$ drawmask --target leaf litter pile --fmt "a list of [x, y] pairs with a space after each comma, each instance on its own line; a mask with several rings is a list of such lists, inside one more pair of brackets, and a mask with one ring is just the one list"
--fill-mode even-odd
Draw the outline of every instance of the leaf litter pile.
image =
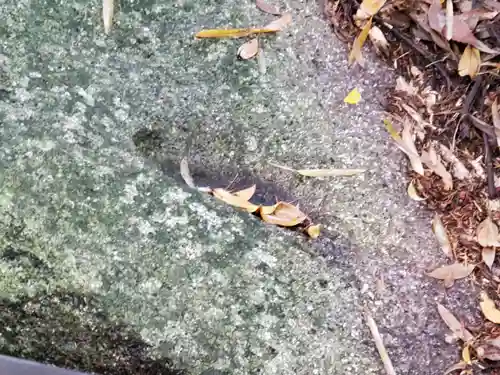
[[443, 306], [438, 306], [439, 313], [452, 332], [451, 338], [462, 342], [462, 360], [450, 368], [447, 373], [471, 374], [474, 370], [500, 368], [500, 311], [495, 307], [500, 301], [500, 262], [495, 256], [500, 244], [499, 228], [500, 219], [500, 180], [498, 171], [500, 164], [500, 2], [496, 0], [328, 0], [325, 5], [325, 11], [337, 36], [351, 46], [348, 58], [349, 64], [367, 65], [361, 49], [367, 40], [378, 54], [399, 73], [394, 89], [388, 95], [384, 125], [395, 144], [407, 157], [411, 168], [407, 194], [416, 201], [420, 201], [435, 212], [431, 225], [441, 249], [448, 259], [448, 263], [428, 273], [430, 277], [442, 280], [445, 287], [451, 287], [455, 280], [470, 277], [482, 289], [479, 306], [484, 317], [482, 325], [468, 329]]

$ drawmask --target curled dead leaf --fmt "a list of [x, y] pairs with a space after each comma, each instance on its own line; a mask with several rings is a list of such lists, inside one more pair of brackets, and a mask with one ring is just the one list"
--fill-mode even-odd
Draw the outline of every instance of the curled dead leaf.
[[278, 19], [271, 22], [264, 27], [268, 29], [276, 31], [280, 31], [287, 27], [292, 21], [292, 15], [289, 13], [285, 13]]
[[476, 76], [479, 71], [481, 62], [479, 50], [469, 45], [467, 45], [460, 59], [458, 66], [458, 71], [460, 76], [464, 76], [469, 75], [472, 79]]
[[450, 242], [445, 228], [438, 214], [436, 214], [432, 221], [432, 229], [435, 236], [439, 243], [441, 248], [445, 255], [451, 259], [454, 258], [452, 246]]
[[479, 358], [488, 359], [494, 361], [500, 361], [500, 349], [496, 346], [484, 344], [475, 348], [477, 355]]
[[485, 247], [494, 246], [500, 246], [500, 243], [498, 242], [499, 232], [497, 225], [492, 221], [490, 217], [487, 217], [484, 221], [479, 224], [476, 231], [477, 241], [480, 245]]
[[460, 339], [465, 342], [467, 342], [473, 339], [472, 335], [454, 315], [446, 308], [442, 305], [438, 303], [438, 311], [441, 317], [450, 330], [453, 332], [454, 336]]
[[278, 8], [274, 6], [267, 3], [266, 1], [262, 0], [256, 0], [256, 4], [257, 8], [266, 13], [278, 16], [282, 14], [281, 13]]
[[453, 264], [444, 266], [436, 269], [429, 273], [428, 272], [428, 276], [445, 281], [445, 287], [451, 287], [454, 281], [463, 278], [467, 277], [474, 269], [476, 265], [459, 263], [455, 263]]
[[485, 317], [491, 322], [499, 324], [500, 322], [500, 310], [497, 309], [495, 304], [493, 300], [490, 299], [486, 292], [482, 291], [480, 294], [481, 301], [480, 303], [480, 307]]
[[269, 215], [273, 213], [276, 209], [278, 206], [278, 204], [274, 204], [276, 205], [268, 206], [261, 206], [259, 209], [260, 214], [263, 215]]
[[114, 11], [114, 0], [103, 0], [102, 16], [104, 28], [105, 33], [108, 34], [110, 31], [112, 26], [112, 22]]
[[467, 369], [467, 365], [465, 362], [461, 361], [451, 366], [445, 370], [444, 375], [446, 375], [450, 374], [455, 371]]
[[181, 176], [185, 182], [190, 188], [199, 190], [199, 191], [207, 193], [209, 193], [213, 190], [209, 187], [197, 187], [194, 182], [190, 172], [187, 158], [184, 157], [181, 161], [180, 164], [180, 170]]
[[220, 188], [212, 189], [213, 196], [232, 206], [242, 208], [249, 212], [254, 212], [258, 210], [260, 206], [255, 205], [240, 197], [235, 195], [224, 189]]
[[410, 182], [410, 183], [408, 186], [407, 191], [410, 198], [416, 201], [422, 201], [427, 199], [419, 196], [414, 184], [412, 183], [414, 182]]
[[311, 225], [307, 227], [307, 232], [310, 237], [314, 239], [318, 238], [320, 234], [320, 230], [321, 228], [319, 224], [317, 225]]
[[284, 202], [278, 202], [272, 214], [266, 214], [261, 211], [261, 216], [264, 221], [273, 224], [281, 226], [289, 227], [297, 225], [304, 221], [307, 217], [304, 213], [300, 211], [297, 207], [291, 204]]
[[369, 19], [366, 23], [362, 29], [360, 33], [356, 38], [354, 42], [348, 58], [349, 65], [355, 61], [362, 66], [364, 65], [364, 59], [362, 55], [362, 48], [368, 36], [372, 23], [372, 18]]
[[258, 39], [254, 38], [240, 46], [238, 50], [238, 55], [241, 59], [246, 60], [250, 59], [257, 55], [257, 54], [259, 50], [259, 46]]

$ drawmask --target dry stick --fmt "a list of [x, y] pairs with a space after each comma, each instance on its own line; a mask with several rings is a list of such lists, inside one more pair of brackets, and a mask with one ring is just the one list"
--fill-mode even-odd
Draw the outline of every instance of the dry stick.
[[[497, 195], [496, 190], [494, 176], [494, 169], [492, 159], [492, 151], [491, 146], [487, 132], [483, 132], [483, 138], [485, 157], [485, 163], [487, 174], [488, 193], [489, 199], [495, 199]], [[481, 98], [484, 98], [486, 95], [489, 87], [486, 83], [483, 88]], [[479, 112], [482, 112], [484, 108], [484, 100], [481, 100], [479, 107]], [[496, 137], [494, 134], [493, 138], [496, 145]]]
[[400, 39], [413, 49], [419, 53], [422, 57], [430, 63], [433, 63], [433, 65], [441, 74], [446, 80], [448, 89], [452, 88], [452, 83], [451, 79], [446, 70], [442, 65], [441, 62], [435, 62], [431, 57], [429, 53], [425, 51], [419, 46], [406, 36], [394, 26], [381, 19], [380, 16], [373, 16], [374, 20], [387, 30], [391, 32]]
[[365, 316], [367, 324], [370, 330], [373, 337], [374, 341], [384, 366], [387, 375], [396, 375], [394, 368], [384, 345], [376, 323], [368, 312], [365, 312]]

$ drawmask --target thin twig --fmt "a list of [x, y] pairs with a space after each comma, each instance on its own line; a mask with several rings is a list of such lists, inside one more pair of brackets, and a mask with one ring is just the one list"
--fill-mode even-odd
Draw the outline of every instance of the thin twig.
[[374, 320], [368, 312], [365, 313], [365, 318], [374, 340], [378, 351], [385, 368], [387, 375], [396, 375], [395, 371], [386, 349], [384, 345], [380, 334], [377, 326]]
[[489, 142], [488, 135], [483, 131], [483, 138], [485, 158], [485, 165], [487, 174], [488, 192], [489, 199], [496, 199], [496, 191], [494, 177], [494, 170], [492, 160], [492, 153], [491, 148]]
[[446, 70], [441, 63], [433, 60], [429, 52], [425, 51], [400, 31], [394, 26], [381, 19], [380, 17], [375, 15], [374, 20], [378, 23], [385, 29], [391, 32], [396, 36], [421, 55], [425, 59], [430, 63], [434, 64], [433, 66], [438, 70], [447, 82], [447, 87], [450, 88], [452, 87], [452, 83], [451, 79]]

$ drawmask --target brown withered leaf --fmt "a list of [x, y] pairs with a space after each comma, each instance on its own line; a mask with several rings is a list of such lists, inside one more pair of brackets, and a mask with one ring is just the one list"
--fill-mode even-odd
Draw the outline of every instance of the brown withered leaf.
[[259, 209], [260, 214], [270, 215], [271, 214], [275, 211], [278, 206], [278, 204], [274, 204], [276, 205], [268, 206], [261, 206]]
[[232, 206], [242, 208], [249, 212], [254, 212], [258, 210], [259, 206], [253, 204], [242, 198], [235, 195], [224, 189], [220, 188], [212, 189], [213, 196], [217, 198]]
[[408, 157], [414, 171], [423, 176], [424, 174], [424, 169], [422, 163], [415, 146], [411, 132], [411, 124], [406, 121], [401, 138], [390, 121], [386, 119], [384, 123], [387, 130], [397, 145]]
[[356, 38], [354, 42], [348, 58], [348, 63], [351, 64], [355, 61], [362, 66], [364, 65], [364, 59], [362, 53], [362, 48], [368, 36], [372, 23], [372, 19], [370, 17], [362, 29], [360, 33]]
[[493, 222], [489, 216], [483, 221], [479, 224], [476, 231], [477, 241], [480, 245], [485, 247], [494, 246], [500, 246], [498, 239], [499, 235], [499, 231], [497, 225]]
[[369, 32], [369, 37], [372, 43], [378, 51], [386, 53], [388, 51], [389, 45], [389, 44], [384, 34], [380, 28], [376, 26], [372, 26]]
[[491, 322], [499, 324], [500, 322], [500, 310], [497, 309], [495, 304], [493, 300], [490, 299], [486, 292], [482, 291], [481, 290], [480, 297], [481, 299], [480, 304], [481, 312], [482, 310], [484, 316]]
[[244, 60], [247, 60], [252, 58], [257, 55], [257, 54], [259, 50], [259, 46], [258, 39], [254, 38], [240, 46], [237, 53], [240, 58]]
[[444, 266], [436, 269], [427, 274], [431, 277], [445, 281], [445, 287], [451, 287], [454, 281], [463, 278], [467, 277], [474, 269], [476, 265], [459, 263], [455, 263], [453, 264]]
[[481, 62], [479, 50], [469, 45], [467, 45], [460, 59], [458, 66], [459, 75], [464, 76], [469, 75], [472, 79], [476, 76], [479, 71]]
[[467, 369], [467, 365], [465, 362], [461, 361], [453, 365], [446, 369], [443, 375], [447, 375], [450, 374], [455, 371]]
[[467, 342], [473, 339], [473, 336], [453, 314], [446, 308], [442, 305], [438, 303], [438, 311], [441, 317], [446, 324], [457, 338], [461, 339], [462, 341]]
[[409, 196], [412, 200], [418, 201], [422, 201], [427, 199], [419, 196], [417, 191], [413, 182], [410, 182], [409, 186], [408, 184], [407, 192]]
[[450, 242], [445, 228], [442, 222], [440, 217], [436, 214], [432, 221], [432, 229], [435, 236], [439, 243], [441, 248], [444, 253], [448, 258], [452, 259], [454, 258], [452, 246]]
[[494, 361], [500, 361], [500, 349], [496, 346], [485, 344], [484, 344], [475, 348], [477, 355], [479, 358], [488, 359]]
[[256, 0], [256, 4], [257, 8], [266, 13], [278, 16], [282, 14], [278, 8], [278, 7], [271, 5], [264, 0]]
[[261, 216], [264, 221], [273, 224], [281, 226], [289, 227], [297, 225], [304, 221], [308, 217], [304, 213], [300, 211], [297, 207], [291, 204], [284, 202], [278, 202], [277, 206], [272, 214], [266, 214], [261, 211]]
[[238, 197], [244, 200], [249, 201], [255, 193], [256, 189], [256, 185], [255, 184], [247, 188], [234, 192], [233, 194]]

